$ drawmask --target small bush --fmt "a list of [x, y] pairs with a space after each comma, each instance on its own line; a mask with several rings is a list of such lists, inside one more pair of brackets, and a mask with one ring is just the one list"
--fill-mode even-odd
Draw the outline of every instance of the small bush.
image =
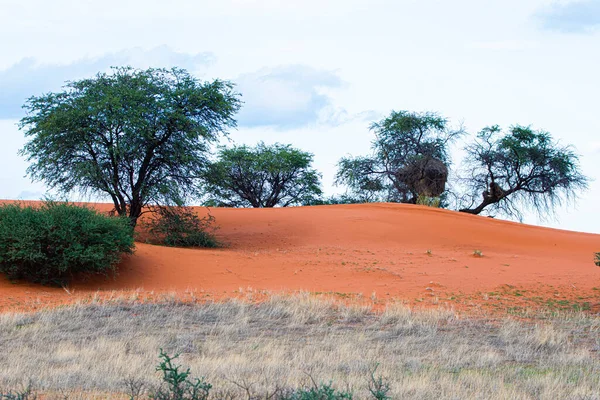
[[416, 203], [418, 205], [422, 205], [435, 208], [440, 208], [441, 202], [441, 201], [440, 197], [432, 197], [420, 194], [417, 198]]
[[155, 211], [153, 216], [147, 224], [147, 228], [150, 234], [149, 243], [160, 244], [175, 247], [206, 247], [211, 248], [218, 247], [218, 243], [210, 231], [213, 230], [214, 221], [214, 217], [210, 215], [204, 218], [200, 218], [190, 207], [159, 207]]
[[596, 266], [600, 266], [600, 252], [596, 252], [598, 253], [595, 253], [595, 257], [594, 262]]
[[107, 274], [114, 271], [123, 253], [132, 253], [134, 248], [133, 232], [128, 219], [103, 215], [94, 210], [65, 203], [45, 202], [38, 207], [9, 204], [0, 206], [0, 272], [4, 273], [11, 279], [25, 279], [32, 282], [47, 284], [63, 284], [76, 274]]
[[11, 390], [7, 391], [0, 389], [0, 400], [37, 400], [37, 395], [32, 389], [31, 385], [29, 385], [22, 390], [14, 391]]
[[341, 391], [334, 389], [331, 384], [324, 384], [308, 389], [299, 389], [293, 392], [289, 395], [283, 395], [278, 398], [281, 400], [350, 400], [354, 397], [351, 392]]

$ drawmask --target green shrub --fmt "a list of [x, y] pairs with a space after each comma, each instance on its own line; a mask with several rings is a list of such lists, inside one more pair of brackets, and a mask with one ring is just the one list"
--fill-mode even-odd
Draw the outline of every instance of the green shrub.
[[596, 252], [598, 253], [595, 253], [595, 258], [594, 262], [596, 266], [600, 266], [600, 252]]
[[156, 370], [162, 372], [162, 385], [156, 390], [150, 394], [149, 398], [157, 400], [204, 400], [208, 398], [212, 385], [204, 381], [204, 378], [196, 379], [192, 382], [189, 378], [190, 372], [189, 367], [186, 371], [180, 372], [181, 366], [173, 365], [172, 360], [178, 357], [178, 354], [170, 358], [161, 348], [159, 357], [162, 359]]
[[10, 391], [5, 391], [2, 389], [0, 389], [0, 400], [37, 400], [37, 395], [32, 389], [29, 384], [25, 389], [16, 391], [8, 390]]
[[213, 228], [214, 222], [214, 217], [210, 215], [204, 218], [200, 218], [191, 207], [160, 207], [155, 210], [152, 218], [146, 223], [150, 236], [149, 243], [159, 244], [176, 247], [206, 247], [211, 248], [218, 247], [218, 242], [210, 232]]
[[0, 272], [4, 273], [11, 279], [25, 279], [32, 282], [47, 284], [63, 284], [75, 275], [88, 274], [107, 274], [115, 270], [123, 253], [132, 253], [134, 247], [133, 232], [128, 219], [103, 215], [94, 210], [65, 203], [45, 202], [39, 207], [8, 204], [0, 206]]
[[333, 388], [331, 383], [329, 384], [324, 384], [308, 389], [299, 389], [293, 392], [289, 395], [284, 395], [278, 398], [281, 400], [350, 400], [354, 397], [351, 392], [339, 391]]
[[432, 197], [420, 194], [419, 194], [417, 198], [416, 203], [418, 205], [422, 205], [435, 208], [440, 208], [441, 204], [441, 200], [440, 197]]

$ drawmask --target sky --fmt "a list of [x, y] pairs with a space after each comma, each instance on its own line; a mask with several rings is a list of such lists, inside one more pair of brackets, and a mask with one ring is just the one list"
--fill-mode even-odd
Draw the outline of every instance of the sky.
[[[437, 111], [455, 125], [463, 124], [472, 137], [485, 126], [497, 124], [506, 128], [516, 123], [548, 131], [560, 143], [573, 145], [580, 156], [582, 172], [591, 178], [590, 187], [575, 204], [559, 209], [556, 218], [526, 215], [523, 222], [565, 229], [600, 233], [600, 134], [600, 0], [553, 1], [549, 0], [217, 0], [160, 0], [0, 0], [0, 136], [0, 199], [39, 199], [45, 194], [45, 186], [26, 177], [27, 161], [17, 153], [26, 141], [16, 125], [24, 113], [21, 107], [27, 97], [61, 89], [65, 81], [85, 78], [118, 65], [130, 65], [138, 68], [179, 66], [203, 80], [224, 79], [234, 82], [244, 104], [238, 116], [238, 126], [223, 144], [288, 143], [314, 154], [314, 165], [323, 175], [323, 190], [329, 195], [345, 190], [333, 184], [337, 160], [346, 155], [367, 155], [373, 135], [368, 126], [394, 110]], [[463, 142], [458, 144], [452, 153], [460, 158]]]

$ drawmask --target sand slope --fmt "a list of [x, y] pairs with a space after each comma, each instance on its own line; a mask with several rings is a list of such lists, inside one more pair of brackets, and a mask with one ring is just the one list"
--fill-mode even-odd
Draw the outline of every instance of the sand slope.
[[[518, 289], [530, 296], [585, 299], [593, 304], [600, 302], [600, 268], [593, 264], [593, 253], [600, 250], [600, 235], [555, 230], [419, 206], [392, 204], [368, 204], [266, 209], [210, 209], [219, 226], [218, 236], [228, 247], [216, 250], [197, 250], [160, 247], [139, 243], [134, 256], [124, 262], [117, 279], [99, 279], [84, 283], [75, 283], [70, 290], [73, 294], [102, 290], [132, 290], [177, 291], [194, 290], [216, 296], [226, 295], [240, 289], [279, 291], [301, 290], [370, 296], [374, 293], [380, 299], [398, 298], [410, 301], [446, 302], [454, 298], [485, 302], [489, 300], [486, 293]], [[12, 284], [0, 277], [0, 290], [5, 306], [37, 298], [42, 302], [69, 296], [65, 291], [24, 284]], [[484, 257], [475, 257], [474, 250], [480, 250]], [[205, 213], [207, 209], [199, 208], [198, 213]], [[95, 205], [103, 210], [110, 206]]]

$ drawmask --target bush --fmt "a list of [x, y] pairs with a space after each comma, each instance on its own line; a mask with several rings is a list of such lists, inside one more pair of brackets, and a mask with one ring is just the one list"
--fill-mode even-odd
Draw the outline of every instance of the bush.
[[37, 400], [37, 395], [32, 389], [29, 384], [25, 389], [21, 390], [15, 391], [10, 390], [5, 392], [3, 389], [0, 389], [0, 400]]
[[600, 252], [596, 252], [598, 253], [595, 253], [595, 257], [594, 262], [596, 266], [600, 266]]
[[432, 197], [420, 194], [419, 194], [417, 198], [416, 203], [418, 205], [422, 205], [435, 208], [440, 208], [441, 202], [441, 201], [440, 197]]
[[350, 400], [354, 397], [351, 392], [338, 391], [331, 386], [331, 384], [324, 384], [308, 389], [298, 389], [290, 395], [284, 395], [279, 398], [281, 400]]
[[114, 271], [123, 253], [132, 254], [134, 246], [133, 232], [128, 219], [103, 215], [94, 210], [65, 203], [45, 202], [38, 207], [9, 204], [0, 206], [0, 272], [4, 273], [11, 279], [25, 279], [32, 282], [47, 284], [63, 284], [76, 274], [107, 274]]
[[210, 215], [204, 218], [200, 218], [190, 207], [160, 207], [154, 210], [154, 215], [147, 224], [147, 228], [150, 234], [149, 243], [162, 244], [167, 246], [180, 247], [206, 247], [211, 248], [218, 247], [218, 242], [210, 232], [213, 228], [214, 221], [214, 217]]

